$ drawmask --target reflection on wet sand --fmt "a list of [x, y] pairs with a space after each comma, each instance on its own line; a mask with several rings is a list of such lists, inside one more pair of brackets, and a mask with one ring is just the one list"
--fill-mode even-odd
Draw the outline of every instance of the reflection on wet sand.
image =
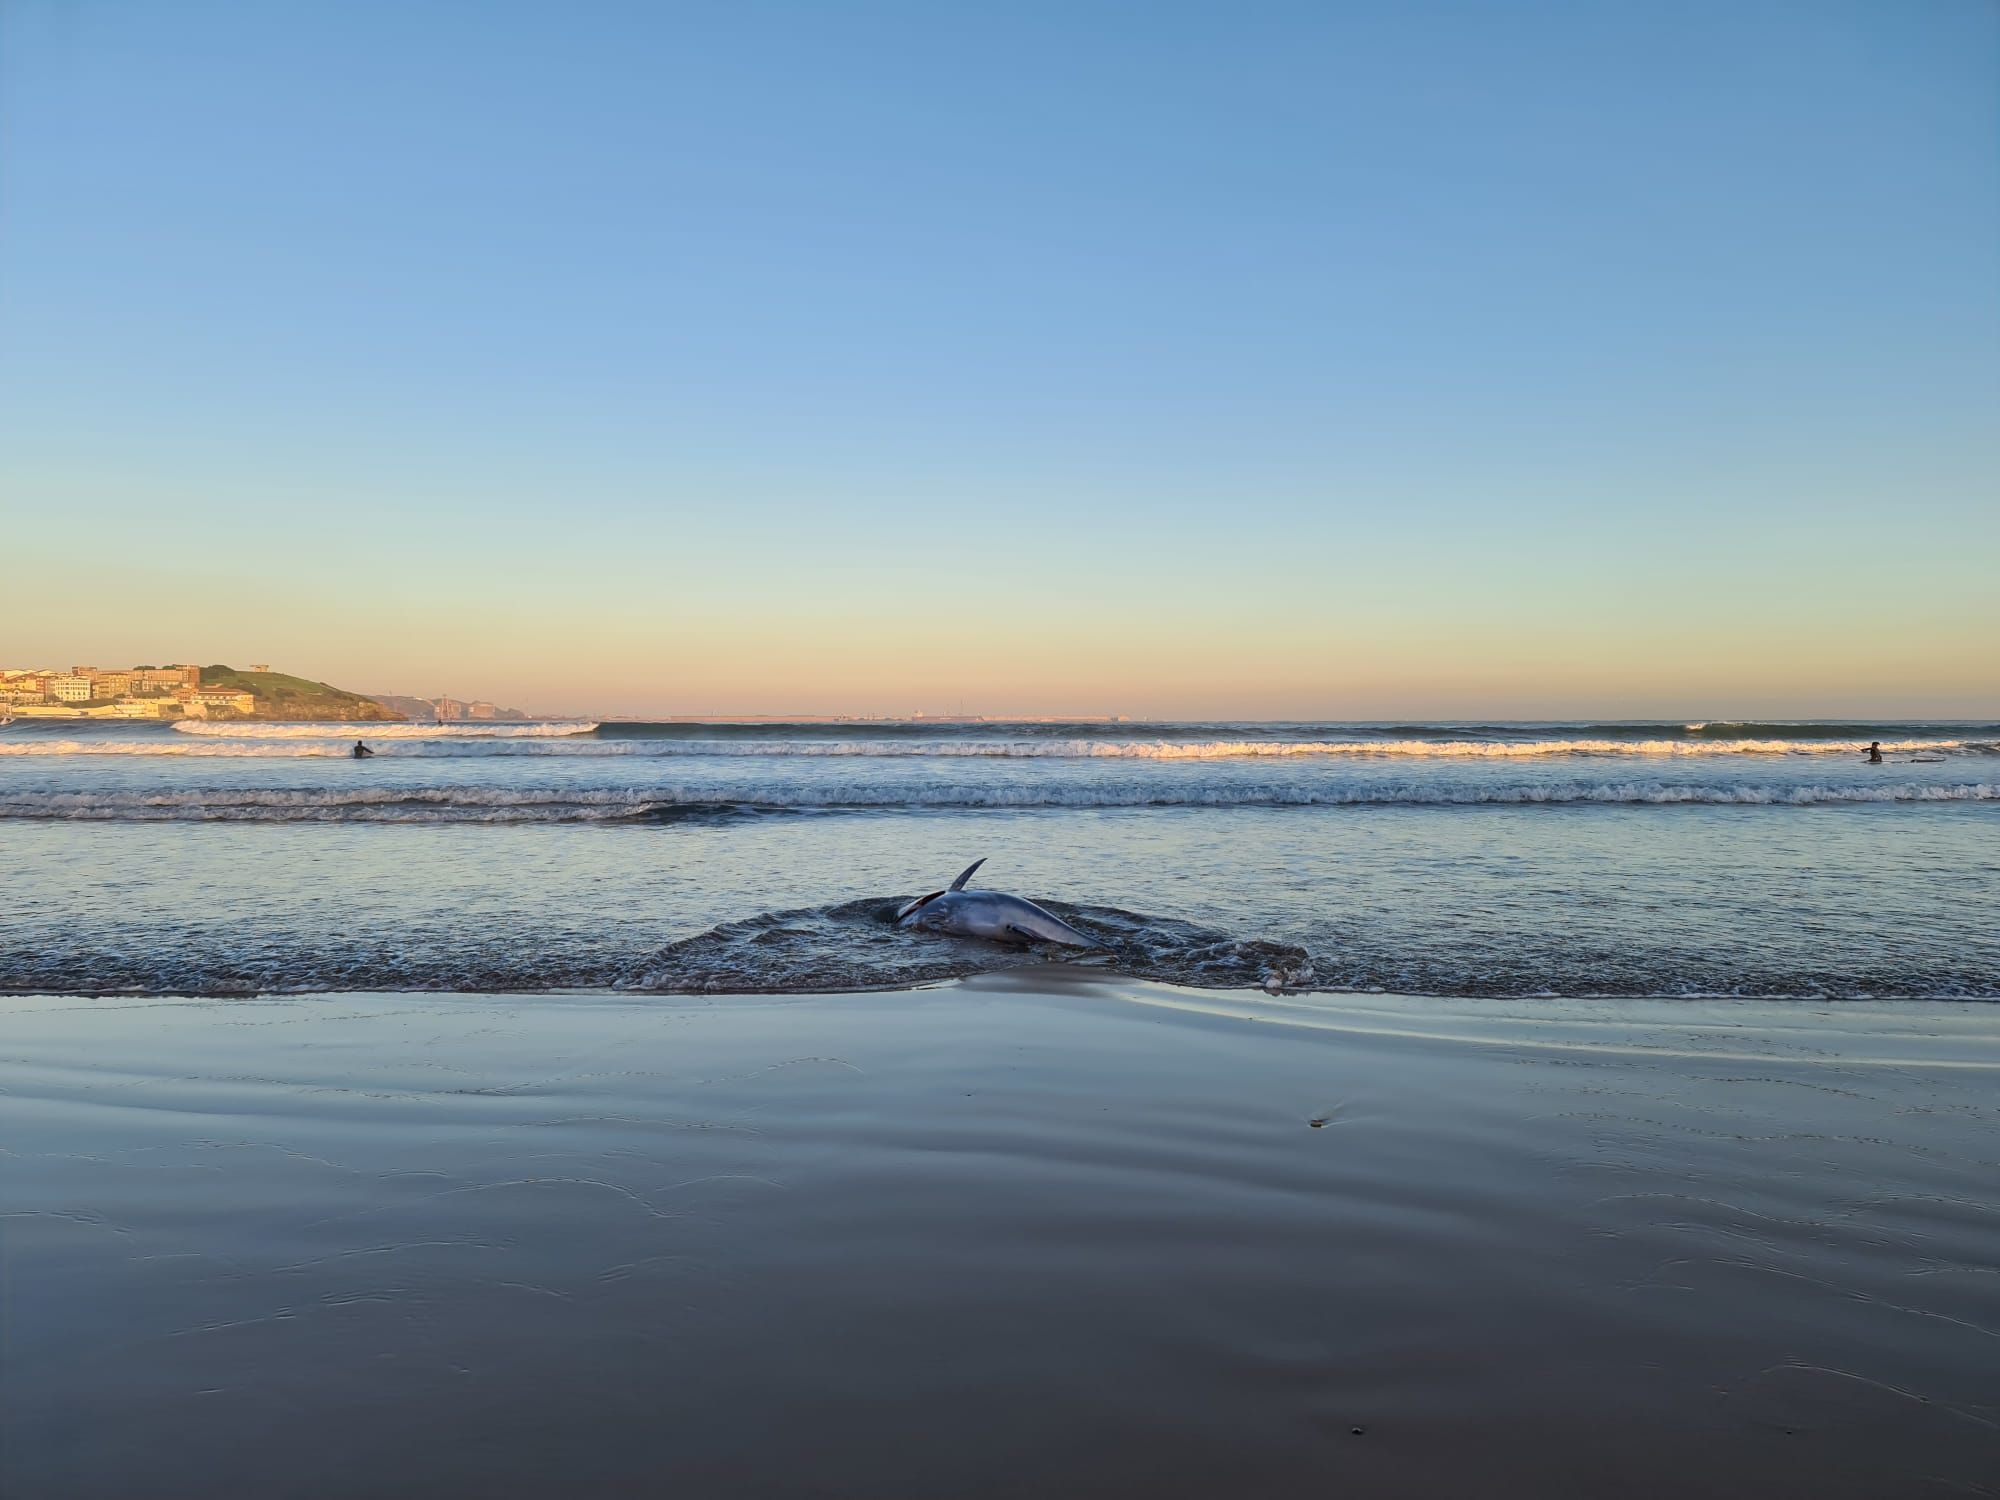
[[659, 997], [335, 997], [256, 1001], [10, 1000], [5, 1006], [0, 1492], [33, 1496], [657, 1493], [792, 1495], [1639, 1494], [1898, 1496], [1989, 1493], [1997, 1463], [2000, 1017], [1977, 1005], [1556, 1004], [1244, 997], [1031, 968], [917, 993], [692, 1001]]

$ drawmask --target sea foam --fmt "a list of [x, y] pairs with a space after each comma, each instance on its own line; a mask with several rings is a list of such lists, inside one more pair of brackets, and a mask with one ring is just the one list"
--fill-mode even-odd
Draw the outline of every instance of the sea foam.
[[345, 739], [351, 736], [365, 739], [436, 738], [507, 738], [585, 735], [599, 728], [597, 721], [543, 721], [525, 722], [481, 721], [428, 724], [416, 722], [290, 722], [266, 723], [199, 720], [178, 720], [170, 727], [182, 734], [248, 739]]

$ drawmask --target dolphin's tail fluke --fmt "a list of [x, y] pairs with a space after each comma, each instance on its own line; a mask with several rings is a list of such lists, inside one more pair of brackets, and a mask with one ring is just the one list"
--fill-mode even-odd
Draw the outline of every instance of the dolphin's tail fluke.
[[986, 858], [982, 857], [964, 870], [952, 883], [949, 889], [955, 891], [962, 889], [971, 876], [986, 862]]

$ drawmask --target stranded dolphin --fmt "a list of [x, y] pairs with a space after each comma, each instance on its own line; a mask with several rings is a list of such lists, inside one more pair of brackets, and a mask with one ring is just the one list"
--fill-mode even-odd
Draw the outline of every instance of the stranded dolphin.
[[963, 889], [968, 879], [985, 862], [983, 858], [967, 868], [946, 891], [934, 892], [903, 905], [895, 916], [899, 926], [1020, 944], [1046, 943], [1083, 949], [1099, 949], [1107, 946], [1027, 899], [990, 891]]

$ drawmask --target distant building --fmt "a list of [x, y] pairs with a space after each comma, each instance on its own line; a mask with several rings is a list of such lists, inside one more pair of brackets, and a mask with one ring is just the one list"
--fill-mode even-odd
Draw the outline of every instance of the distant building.
[[[93, 705], [85, 711], [96, 717], [173, 717], [175, 698], [184, 702], [199, 688], [200, 667], [178, 663], [170, 666], [108, 669], [79, 665], [67, 671], [50, 668], [14, 669], [0, 668], [0, 701], [14, 707], [47, 707], [52, 717], [74, 716], [72, 710], [82, 705]], [[120, 707], [136, 699], [144, 701], [144, 707], [129, 709]]]
[[171, 692], [180, 687], [199, 687], [200, 667], [175, 665], [166, 667], [137, 669], [132, 673], [135, 690], [156, 692], [160, 691]]
[[205, 712], [219, 707], [247, 714], [255, 711], [256, 704], [254, 695], [246, 691], [221, 688], [195, 689], [189, 696], [191, 703], [198, 705]]
[[248, 670], [255, 673], [269, 673], [271, 669], [269, 663], [252, 663]]

